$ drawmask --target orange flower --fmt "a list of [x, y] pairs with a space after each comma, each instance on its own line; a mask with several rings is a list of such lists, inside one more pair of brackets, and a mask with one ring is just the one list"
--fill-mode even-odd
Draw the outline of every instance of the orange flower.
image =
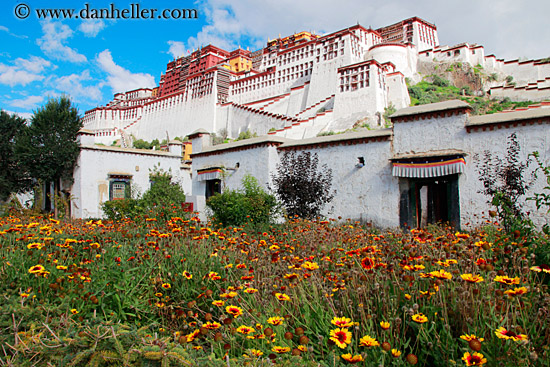
[[243, 312], [241, 308], [237, 306], [227, 306], [226, 308], [226, 312], [230, 314], [235, 318], [239, 317]]
[[261, 357], [263, 354], [263, 352], [259, 350], [253, 349], [252, 350], [251, 348], [250, 353], [253, 357]]
[[203, 327], [210, 330], [214, 330], [220, 328], [221, 326], [221, 324], [217, 322], [208, 322], [204, 324], [203, 323]]
[[484, 340], [484, 338], [479, 338], [473, 334], [469, 335], [465, 334], [467, 335], [461, 335], [460, 338], [466, 341], [477, 340], [480, 342], [483, 342]]
[[527, 288], [525, 287], [521, 287], [519, 288], [515, 288], [512, 290], [507, 290], [504, 292], [508, 297], [512, 298], [515, 296], [519, 296], [524, 294], [528, 292]]
[[276, 317], [272, 317], [267, 320], [268, 323], [276, 326], [279, 325], [281, 325], [284, 321], [285, 320], [284, 317], [274, 316]]
[[452, 278], [452, 274], [443, 270], [443, 269], [438, 270], [440, 271], [433, 271], [429, 273], [431, 277], [436, 278], [441, 280], [450, 279]]
[[496, 282], [509, 285], [517, 285], [521, 282], [520, 281], [519, 277], [511, 278], [507, 276], [496, 276], [494, 280]]
[[401, 351], [400, 351], [396, 349], [391, 349], [392, 356], [396, 358], [401, 356]]
[[362, 265], [363, 269], [370, 270], [375, 266], [375, 260], [374, 258], [366, 257], [361, 260], [361, 267]]
[[211, 272], [206, 276], [210, 279], [213, 280], [219, 280], [221, 279], [221, 275], [220, 277], [217, 272]]
[[428, 318], [424, 315], [421, 313], [420, 313], [412, 316], [412, 320], [416, 322], [421, 324], [424, 323], [428, 322]]
[[276, 353], [281, 354], [289, 352], [292, 349], [289, 347], [273, 346], [271, 350]]
[[258, 289], [252, 288], [248, 288], [244, 290], [245, 293], [252, 294], [258, 292]]
[[170, 289], [171, 287], [172, 286], [168, 283], [163, 283], [162, 286], [162, 288], [166, 289]]
[[349, 332], [347, 328], [336, 328], [338, 329], [331, 330], [330, 333], [330, 340], [332, 340], [338, 347], [343, 348], [341, 349], [346, 348], [347, 344], [351, 343], [351, 339], [352, 335], [351, 332]]
[[471, 354], [467, 351], [462, 358], [462, 359], [466, 364], [468, 366], [479, 366], [484, 364], [487, 363], [487, 360], [481, 353], [475, 352]]
[[514, 341], [521, 341], [526, 340], [528, 339], [527, 335], [523, 334], [517, 334], [512, 331], [508, 330], [507, 330], [503, 327], [499, 327], [495, 332], [495, 334], [498, 338], [508, 340], [508, 339], [512, 339]]
[[252, 333], [256, 330], [253, 328], [248, 326], [242, 325], [235, 330], [238, 332], [242, 334], [247, 335]]
[[197, 329], [192, 332], [192, 333], [185, 335], [186, 338], [188, 343], [190, 343], [195, 340], [195, 339], [200, 333], [200, 329]]
[[381, 321], [383, 322], [380, 322], [380, 325], [382, 329], [386, 330], [390, 328], [390, 323], [385, 321]]
[[290, 301], [290, 297], [287, 295], [283, 293], [276, 293], [275, 296], [278, 300], [283, 301]]
[[341, 357], [347, 362], [353, 364], [360, 362], [361, 362], [364, 360], [362, 356], [360, 355], [353, 355], [350, 353], [346, 353], [348, 354], [343, 354]]
[[220, 298], [230, 299], [235, 297], [239, 294], [235, 292], [230, 292], [228, 293], [224, 293], [220, 294]]
[[214, 305], [220, 307], [224, 306], [225, 302], [222, 300], [215, 300], [211, 303]]
[[468, 273], [464, 274], [462, 274], [461, 277], [463, 280], [469, 283], [478, 283], [483, 281], [484, 279], [482, 276]]
[[331, 320], [331, 323], [336, 326], [341, 328], [344, 327], [349, 327], [353, 326], [353, 323], [350, 318], [344, 317], [339, 317], [341, 318], [336, 317]]
[[32, 274], [40, 274], [44, 272], [45, 270], [45, 268], [41, 265], [36, 265], [29, 268], [28, 272]]
[[311, 271], [319, 268], [318, 264], [315, 262], [314, 262], [307, 261], [302, 264], [302, 268], [306, 269]]
[[364, 335], [360, 340], [360, 346], [371, 347], [380, 346], [379, 342], [374, 338], [371, 337], [367, 335]]

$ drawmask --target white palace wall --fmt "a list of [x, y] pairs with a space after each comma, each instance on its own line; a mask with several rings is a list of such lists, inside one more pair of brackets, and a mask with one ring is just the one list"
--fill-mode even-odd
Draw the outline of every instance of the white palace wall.
[[[491, 208], [488, 202], [489, 198], [480, 192], [483, 188], [476, 163], [484, 159], [484, 151], [489, 151], [491, 155], [505, 160], [509, 138], [515, 132], [521, 148], [520, 159], [525, 161], [530, 153], [538, 150], [545, 165], [550, 164], [550, 108], [540, 108], [535, 111], [523, 111], [481, 116], [469, 116], [469, 105], [459, 101], [448, 101], [439, 103], [402, 109], [392, 116], [393, 130], [388, 129], [335, 135], [301, 140], [292, 140], [273, 137], [263, 137], [208, 148], [215, 149], [215, 154], [211, 152], [193, 154], [193, 195], [204, 197], [204, 183], [196, 183], [196, 170], [211, 167], [234, 167], [237, 161], [241, 164], [236, 171], [229, 171], [225, 178], [225, 186], [229, 189], [238, 189], [243, 175], [248, 173], [258, 178], [259, 183], [266, 186], [281, 156], [290, 149], [296, 152], [307, 151], [318, 154], [320, 168], [324, 163], [333, 171], [333, 188], [337, 191], [334, 200], [322, 213], [327, 216], [347, 218], [369, 222], [380, 227], [399, 227], [404, 187], [414, 180], [404, 177], [395, 177], [392, 172], [393, 162], [404, 157], [437, 157], [454, 154], [464, 157], [465, 163], [462, 172], [458, 174], [458, 198], [460, 226], [465, 228], [483, 225]], [[532, 220], [539, 226], [548, 221], [548, 215], [542, 211], [537, 211], [532, 201], [523, 202], [525, 198], [543, 190], [546, 183], [543, 178], [538, 178], [522, 200], [525, 210], [530, 211]], [[358, 167], [359, 157], [364, 158], [365, 166]], [[258, 144], [264, 139], [272, 139], [269, 144]]]

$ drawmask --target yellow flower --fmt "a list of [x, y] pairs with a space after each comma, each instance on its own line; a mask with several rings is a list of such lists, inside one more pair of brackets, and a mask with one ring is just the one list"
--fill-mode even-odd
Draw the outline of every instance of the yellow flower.
[[517, 334], [510, 330], [507, 330], [503, 327], [499, 327], [495, 332], [495, 334], [498, 338], [507, 340], [511, 339], [514, 341], [521, 341], [526, 340], [528, 339], [527, 335], [523, 334]]
[[462, 274], [461, 277], [464, 281], [471, 283], [478, 283], [483, 281], [484, 279], [482, 276], [474, 274], [466, 273], [467, 274]]
[[484, 364], [488, 362], [486, 358], [484, 358], [483, 354], [475, 352], [471, 354], [467, 351], [462, 358], [462, 359], [466, 364], [468, 366], [479, 366]]
[[385, 321], [381, 321], [383, 322], [380, 322], [380, 325], [382, 329], [386, 330], [390, 328], [390, 323]]
[[371, 347], [380, 346], [379, 342], [374, 338], [370, 337], [369, 335], [364, 335], [360, 340], [360, 346]]
[[253, 328], [248, 326], [242, 325], [235, 330], [238, 332], [242, 334], [247, 335], [252, 333], [256, 330]]
[[302, 264], [302, 268], [306, 269], [311, 271], [319, 268], [318, 264], [315, 262], [311, 262], [307, 261]]
[[393, 357], [398, 358], [396, 357], [400, 357], [401, 353], [402, 352], [396, 349], [392, 349], [391, 352]]
[[78, 314], [79, 313], [78, 310], [77, 310], [73, 308], [74, 309], [72, 309], [69, 311], [73, 314]]
[[339, 347], [343, 349], [344, 348], [350, 343], [351, 343], [352, 334], [348, 330], [347, 328], [336, 328], [338, 329], [331, 330], [330, 333], [330, 340], [331, 340]]
[[484, 338], [479, 338], [473, 334], [470, 335], [466, 334], [465, 335], [461, 335], [460, 338], [466, 341], [476, 340], [476, 338], [479, 342], [483, 342], [484, 340]]
[[276, 326], [279, 325], [281, 325], [284, 321], [285, 320], [284, 317], [274, 316], [276, 317], [272, 317], [267, 320], [268, 323]]
[[350, 353], [346, 353], [348, 354], [343, 354], [341, 357], [347, 362], [353, 364], [360, 362], [361, 362], [364, 360], [362, 356], [360, 355], [353, 355]]
[[275, 296], [278, 300], [283, 301], [290, 301], [290, 297], [287, 295], [283, 293], [276, 293]]
[[512, 298], [515, 296], [523, 295], [524, 294], [528, 292], [527, 288], [525, 287], [521, 287], [519, 288], [515, 288], [512, 290], [507, 290], [504, 292], [508, 297]]
[[251, 349], [250, 352], [251, 355], [255, 357], [261, 357], [263, 354], [263, 352], [259, 350], [255, 349]]
[[45, 270], [45, 268], [41, 265], [36, 265], [29, 268], [28, 272], [32, 274], [39, 274], [44, 272]]
[[331, 321], [332, 324], [338, 327], [349, 327], [353, 326], [353, 321], [352, 323], [351, 318], [343, 317], [334, 317]]
[[240, 316], [243, 312], [241, 308], [237, 306], [227, 306], [226, 308], [226, 312], [230, 314], [235, 318]]
[[512, 285], [517, 285], [521, 282], [520, 281], [519, 277], [511, 278], [507, 276], [496, 276], [494, 279], [495, 282], [498, 282], [503, 284]]
[[443, 269], [438, 270], [440, 271], [433, 271], [429, 273], [431, 277], [443, 280], [446, 279], [450, 279], [452, 278], [452, 274], [443, 270]]
[[421, 324], [424, 323], [428, 322], [428, 318], [424, 315], [421, 313], [420, 313], [412, 316], [412, 320], [416, 322]]
[[289, 352], [292, 349], [289, 347], [273, 346], [271, 350], [276, 353], [280, 354]]

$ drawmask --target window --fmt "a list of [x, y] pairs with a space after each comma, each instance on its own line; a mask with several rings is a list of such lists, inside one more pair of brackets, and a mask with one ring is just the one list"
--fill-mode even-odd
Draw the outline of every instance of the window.
[[206, 180], [206, 185], [205, 198], [207, 199], [217, 193], [221, 193], [221, 180], [219, 179], [213, 179], [211, 180]]
[[109, 174], [109, 180], [110, 178], [109, 187], [109, 200], [120, 200], [125, 199], [130, 197], [130, 187], [131, 175], [119, 175]]

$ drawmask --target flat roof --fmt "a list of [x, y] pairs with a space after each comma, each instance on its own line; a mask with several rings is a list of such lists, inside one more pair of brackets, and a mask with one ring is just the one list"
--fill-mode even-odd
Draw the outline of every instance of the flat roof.
[[328, 143], [340, 142], [352, 140], [373, 138], [378, 137], [392, 136], [392, 128], [385, 128], [387, 129], [372, 130], [368, 130], [356, 132], [345, 133], [326, 136], [323, 136], [305, 139], [288, 141], [280, 146], [279, 148], [295, 147], [307, 145], [312, 145]]
[[396, 112], [390, 116], [391, 119], [399, 117], [428, 113], [465, 108], [471, 109], [470, 105], [465, 102], [458, 100], [450, 100], [446, 101], [428, 104], [414, 106], [401, 109]]
[[128, 153], [150, 155], [164, 156], [168, 157], [181, 158], [181, 156], [173, 154], [167, 151], [153, 150], [146, 149], [126, 148], [118, 147], [114, 146], [92, 145], [80, 145], [80, 148], [83, 149], [95, 150], [116, 152], [121, 153]]
[[237, 148], [244, 147], [251, 145], [255, 145], [267, 143], [277, 143], [282, 144], [290, 140], [285, 138], [272, 135], [263, 136], [247, 139], [226, 143], [211, 146], [203, 148], [202, 152], [192, 153], [191, 156], [199, 155], [205, 153], [219, 152], [220, 151], [229, 150]]
[[519, 121], [523, 120], [550, 117], [550, 108], [534, 108], [526, 110], [509, 112], [502, 112], [491, 114], [476, 116], [471, 116], [469, 120], [466, 124], [467, 127], [482, 126], [482, 125], [500, 123]]

